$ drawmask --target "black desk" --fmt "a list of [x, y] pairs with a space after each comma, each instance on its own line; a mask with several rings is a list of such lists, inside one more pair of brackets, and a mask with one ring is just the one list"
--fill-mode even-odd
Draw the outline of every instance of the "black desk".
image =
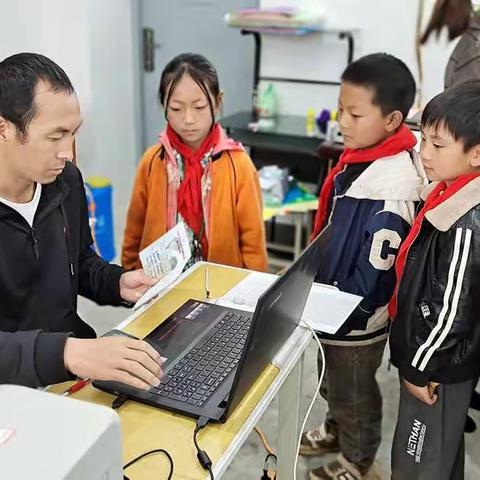
[[244, 145], [251, 147], [251, 157], [258, 169], [265, 165], [276, 165], [289, 168], [291, 174], [301, 181], [314, 183], [321, 187], [330, 164], [336, 162], [343, 149], [342, 145], [338, 144], [327, 146], [322, 145], [324, 137], [311, 137], [306, 134], [306, 118], [301, 116], [281, 115], [277, 116], [275, 124], [273, 128], [256, 132], [252, 131], [248, 125], [254, 121], [252, 112], [240, 112], [222, 119], [220, 123], [226, 129], [227, 134]]

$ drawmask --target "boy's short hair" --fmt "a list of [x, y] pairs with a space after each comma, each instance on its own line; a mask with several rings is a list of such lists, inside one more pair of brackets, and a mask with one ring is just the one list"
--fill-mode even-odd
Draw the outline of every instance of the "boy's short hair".
[[385, 116], [396, 110], [400, 111], [405, 119], [414, 102], [416, 91], [416, 84], [413, 76], [406, 64], [399, 59], [389, 54], [383, 53], [375, 53], [360, 58], [352, 63], [346, 68], [341, 77], [341, 81], [374, 90], [373, 104], [379, 106], [384, 116]]
[[472, 80], [454, 86], [434, 97], [426, 106], [422, 114], [421, 123], [422, 127], [430, 127], [434, 128], [441, 127], [445, 128], [452, 136], [457, 141], [462, 141], [464, 145], [464, 151], [466, 152], [476, 145], [480, 144], [480, 80]]

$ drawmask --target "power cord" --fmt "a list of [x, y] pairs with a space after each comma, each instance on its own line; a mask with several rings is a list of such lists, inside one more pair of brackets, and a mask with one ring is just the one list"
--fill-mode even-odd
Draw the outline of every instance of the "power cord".
[[264, 447], [268, 454], [272, 455], [276, 457], [275, 453], [271, 446], [270, 446], [266, 437], [263, 431], [257, 426], [253, 428], [259, 436]]
[[208, 424], [209, 418], [202, 416], [197, 420], [196, 425], [193, 436], [194, 443], [197, 451], [197, 458], [204, 469], [208, 470], [211, 480], [214, 480], [214, 477], [212, 469], [212, 462], [207, 453], [207, 452], [201, 449], [198, 443], [197, 436], [200, 431]]
[[307, 420], [315, 403], [317, 397], [319, 393], [324, 376], [325, 372], [325, 355], [320, 341], [317, 334], [308, 322], [301, 320], [301, 321], [312, 333], [318, 345], [321, 354], [322, 360], [322, 367], [317, 387], [314, 394], [311, 402], [308, 409], [301, 427], [300, 432], [298, 439], [297, 445], [294, 465], [293, 480], [297, 478], [296, 474], [299, 455], [299, 451], [301, 442], [302, 435], [306, 425]]
[[[264, 462], [263, 474], [260, 480], [276, 480], [276, 471], [277, 457], [274, 451], [270, 445], [264, 433], [257, 425], [254, 429], [259, 436], [264, 447], [267, 452]], [[273, 470], [269, 468], [269, 459], [273, 459], [275, 463], [275, 469]]]
[[[168, 475], [167, 480], [171, 480], [173, 476], [174, 469], [174, 465], [173, 460], [169, 453], [166, 450], [162, 449], [156, 449], [149, 451], [138, 456], [123, 466], [124, 471], [125, 470], [138, 461], [147, 456], [156, 453], [162, 453], [166, 455], [169, 461], [170, 466], [170, 470]], [[123, 478], [128, 480], [128, 477], [124, 476], [125, 477]]]

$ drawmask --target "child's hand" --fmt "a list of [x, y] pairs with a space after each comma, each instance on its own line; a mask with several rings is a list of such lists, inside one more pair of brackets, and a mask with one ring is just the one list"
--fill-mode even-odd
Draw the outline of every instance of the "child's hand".
[[437, 401], [438, 395], [434, 392], [438, 384], [434, 382], [429, 382], [426, 386], [422, 387], [417, 386], [411, 383], [406, 380], [404, 380], [405, 385], [410, 394], [411, 394], [420, 400], [428, 405], [432, 405]]
[[436, 382], [429, 382], [427, 385], [429, 389], [429, 393], [432, 398], [437, 392], [437, 388], [440, 384]]

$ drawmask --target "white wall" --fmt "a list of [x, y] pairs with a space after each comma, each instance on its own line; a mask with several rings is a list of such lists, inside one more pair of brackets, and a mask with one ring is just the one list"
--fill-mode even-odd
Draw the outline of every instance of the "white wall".
[[137, 0], [89, 0], [87, 12], [87, 39], [89, 47], [89, 66], [90, 71], [89, 84], [92, 93], [82, 102], [87, 128], [84, 136], [80, 138], [80, 163], [88, 173], [106, 176], [111, 179], [115, 189], [117, 211], [124, 210], [130, 194], [141, 147], [139, 134], [140, 120], [138, 108], [140, 103], [137, 79], [139, 72], [137, 68], [137, 53], [134, 49], [136, 45], [132, 40], [133, 36], [134, 20], [132, 16], [132, 4]]
[[[380, 51], [392, 54], [403, 60], [409, 67], [418, 81], [418, 72], [415, 57], [415, 33], [417, 13], [419, 0], [260, 0], [261, 7], [285, 5], [315, 9], [320, 9], [327, 14], [327, 25], [331, 27], [352, 27], [356, 29], [354, 58]], [[311, 79], [337, 80], [346, 66], [347, 50], [346, 41], [339, 40], [333, 35], [314, 34], [310, 36], [301, 38], [265, 36], [262, 61], [262, 74], [269, 76], [285, 75]], [[335, 108], [338, 91], [338, 87], [289, 84], [279, 82], [275, 84], [279, 93], [281, 112], [305, 115], [307, 108], [312, 107], [317, 111], [323, 108]], [[442, 90], [445, 66], [455, 43], [448, 44], [443, 37], [440, 42], [432, 41], [423, 48], [424, 70], [424, 90], [423, 100], [427, 101]], [[434, 0], [425, 0], [424, 23], [428, 20]]]
[[136, 20], [133, 16], [136, 0], [18, 0], [14, 2], [7, 0], [0, 0], [0, 60], [17, 52], [28, 51], [41, 53], [51, 58], [64, 68], [70, 77], [79, 96], [84, 122], [78, 138], [77, 150], [79, 167], [86, 178], [91, 175], [102, 175], [110, 178], [114, 187], [114, 203], [117, 222], [123, 223], [125, 208], [129, 198], [137, 161], [140, 151], [137, 71], [133, 66], [137, 65], [137, 53], [132, 37], [132, 29]]

